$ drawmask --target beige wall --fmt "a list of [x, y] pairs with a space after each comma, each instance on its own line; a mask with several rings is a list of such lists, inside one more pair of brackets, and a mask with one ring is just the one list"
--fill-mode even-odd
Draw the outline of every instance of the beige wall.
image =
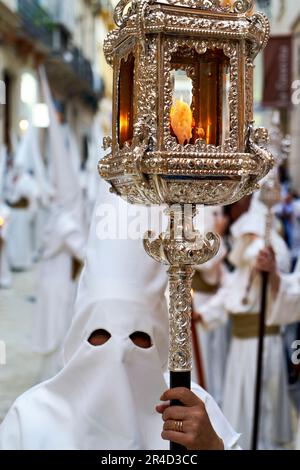
[[[21, 119], [31, 120], [30, 110], [21, 100], [21, 78], [24, 73], [29, 73], [37, 79], [37, 73], [30, 56], [26, 62], [22, 57], [18, 56], [14, 50], [8, 47], [0, 47], [0, 80], [6, 70], [10, 75], [12, 80], [11, 87], [12, 85], [11, 94], [11, 136], [14, 140], [19, 138], [21, 135], [21, 131], [19, 125]], [[2, 132], [3, 126], [3, 121], [0, 126]], [[3, 135], [0, 136], [0, 141], [3, 141]]]

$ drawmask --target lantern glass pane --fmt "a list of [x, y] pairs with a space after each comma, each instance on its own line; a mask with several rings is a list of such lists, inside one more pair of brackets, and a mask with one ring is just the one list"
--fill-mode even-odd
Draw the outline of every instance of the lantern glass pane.
[[222, 69], [223, 80], [223, 84], [222, 111], [222, 139], [221, 144], [224, 145], [225, 141], [230, 138], [230, 113], [229, 98], [231, 82], [230, 81], [230, 69], [229, 64], [225, 62], [224, 66]]
[[122, 148], [126, 142], [131, 145], [133, 137], [134, 111], [133, 105], [134, 101], [134, 67], [135, 61], [134, 57], [131, 53], [127, 58], [121, 60], [119, 80], [118, 113], [118, 139], [120, 148]]
[[230, 134], [230, 113], [229, 106], [230, 72], [229, 61], [221, 50], [210, 50], [203, 54], [199, 54], [194, 50], [183, 48], [173, 56], [171, 64], [172, 68], [171, 77], [173, 88], [173, 103], [170, 118], [170, 130], [172, 135], [176, 137], [178, 143], [184, 145], [189, 143], [194, 144], [198, 139], [203, 140], [208, 144], [216, 146], [223, 144]]

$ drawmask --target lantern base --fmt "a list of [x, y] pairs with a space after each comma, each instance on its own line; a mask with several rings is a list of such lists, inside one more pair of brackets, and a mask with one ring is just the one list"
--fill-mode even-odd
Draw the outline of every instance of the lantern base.
[[100, 161], [98, 167], [100, 175], [112, 185], [112, 191], [121, 196], [129, 202], [135, 204], [181, 204], [228, 205], [257, 190], [259, 181], [268, 174], [274, 163], [274, 158], [268, 151], [261, 146], [267, 140], [267, 131], [262, 128], [255, 129], [249, 128], [246, 152], [242, 153], [229, 152], [227, 148], [209, 146], [204, 152], [204, 148], [190, 145], [181, 147], [180, 151], [172, 148], [168, 151], [150, 152], [143, 146], [135, 148], [134, 144], [121, 150], [117, 150]]

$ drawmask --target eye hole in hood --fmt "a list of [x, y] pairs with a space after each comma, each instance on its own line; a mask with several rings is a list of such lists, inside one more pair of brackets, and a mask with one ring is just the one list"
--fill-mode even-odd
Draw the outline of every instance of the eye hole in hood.
[[131, 341], [138, 347], [144, 349], [148, 349], [152, 347], [152, 342], [151, 338], [147, 333], [139, 331], [137, 331], [130, 335], [130, 337]]
[[90, 336], [88, 340], [88, 341], [91, 345], [96, 347], [104, 345], [104, 344], [110, 340], [111, 336], [111, 334], [107, 331], [103, 329], [101, 329], [94, 331]]

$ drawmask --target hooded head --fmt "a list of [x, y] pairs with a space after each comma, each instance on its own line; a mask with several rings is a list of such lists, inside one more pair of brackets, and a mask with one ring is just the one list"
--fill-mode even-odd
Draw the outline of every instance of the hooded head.
[[[265, 242], [267, 217], [268, 213], [268, 207], [262, 201], [262, 192], [266, 189], [262, 189], [253, 194], [249, 210], [238, 219], [231, 227], [231, 233], [233, 237], [233, 248], [229, 257], [231, 263], [236, 267], [240, 267], [254, 262], [259, 250], [263, 248]], [[271, 228], [270, 239], [272, 246], [275, 251], [286, 253], [285, 261], [280, 265], [283, 273], [289, 270], [289, 253], [284, 241], [278, 232], [280, 228], [276, 217], [273, 217], [273, 224]], [[266, 185], [272, 176], [272, 174], [264, 180], [263, 185]]]
[[[167, 279], [165, 268], [151, 259], [144, 251], [142, 240], [122, 239], [108, 239], [106, 235], [101, 232], [103, 225], [98, 225], [99, 220], [96, 215], [100, 213], [99, 206], [111, 208], [117, 218], [122, 217], [124, 222], [124, 215], [127, 211], [127, 203], [109, 192], [107, 184], [103, 182], [96, 207], [87, 248], [87, 257], [85, 267], [80, 281], [76, 306], [76, 314], [65, 345], [65, 358], [67, 362], [78, 348], [94, 331], [103, 329], [108, 331], [113, 337], [111, 329], [117, 331], [116, 324], [125, 331], [128, 339], [132, 333], [139, 331], [149, 335], [153, 346], [157, 349], [162, 368], [166, 366], [168, 345], [168, 317], [166, 305], [165, 294]], [[148, 208], [141, 208], [140, 213], [142, 218], [148, 218]]]
[[238, 218], [231, 228], [231, 233], [233, 237], [233, 247], [229, 256], [230, 262], [236, 267], [240, 267], [248, 263], [247, 250], [255, 238], [264, 239], [267, 209], [259, 199], [259, 191], [252, 196], [249, 210]]
[[[86, 264], [81, 277], [73, 322], [66, 340], [64, 350], [65, 366], [58, 376], [41, 386], [33, 396], [33, 406], [38, 406], [39, 400], [52, 405], [42, 407], [46, 416], [41, 418], [45, 428], [48, 422], [57, 426], [57, 433], [51, 433], [51, 447], [56, 449], [58, 440], [60, 448], [81, 449], [154, 449], [165, 448], [167, 444], [161, 439], [161, 418], [155, 410], [160, 396], [167, 387], [164, 377], [168, 347], [168, 316], [165, 295], [167, 277], [165, 269], [145, 254], [142, 240], [116, 239], [107, 239], [101, 231], [97, 215], [101, 211], [96, 207], [88, 243]], [[122, 225], [126, 220], [127, 204], [109, 192], [107, 184], [103, 182], [97, 205], [104, 204], [106, 208], [110, 207]], [[134, 340], [137, 335], [149, 338], [144, 348]], [[90, 339], [104, 333], [106, 340], [99, 343]], [[148, 217], [148, 209], [141, 207], [143, 216]]]
[[29, 127], [29, 128], [22, 138], [18, 146], [17, 147], [17, 151], [13, 163], [13, 171], [14, 175], [20, 177], [23, 173], [28, 173], [33, 170], [33, 160], [32, 149], [33, 127]]
[[79, 168], [76, 167], [70, 148], [66, 145], [62, 128], [58, 120], [57, 115], [46, 74], [45, 69], [41, 67], [39, 71], [44, 98], [49, 110], [50, 126], [49, 124], [50, 142], [50, 148], [51, 158], [50, 163], [53, 177], [52, 181], [55, 191], [54, 198], [56, 205], [67, 208], [70, 207], [74, 207], [81, 194], [81, 190]]
[[52, 194], [52, 190], [46, 175], [46, 170], [40, 151], [38, 129], [31, 124], [23, 138], [18, 148], [14, 163], [14, 174], [19, 177], [26, 173], [33, 173], [35, 178], [38, 190], [41, 200], [44, 205], [47, 205]]

